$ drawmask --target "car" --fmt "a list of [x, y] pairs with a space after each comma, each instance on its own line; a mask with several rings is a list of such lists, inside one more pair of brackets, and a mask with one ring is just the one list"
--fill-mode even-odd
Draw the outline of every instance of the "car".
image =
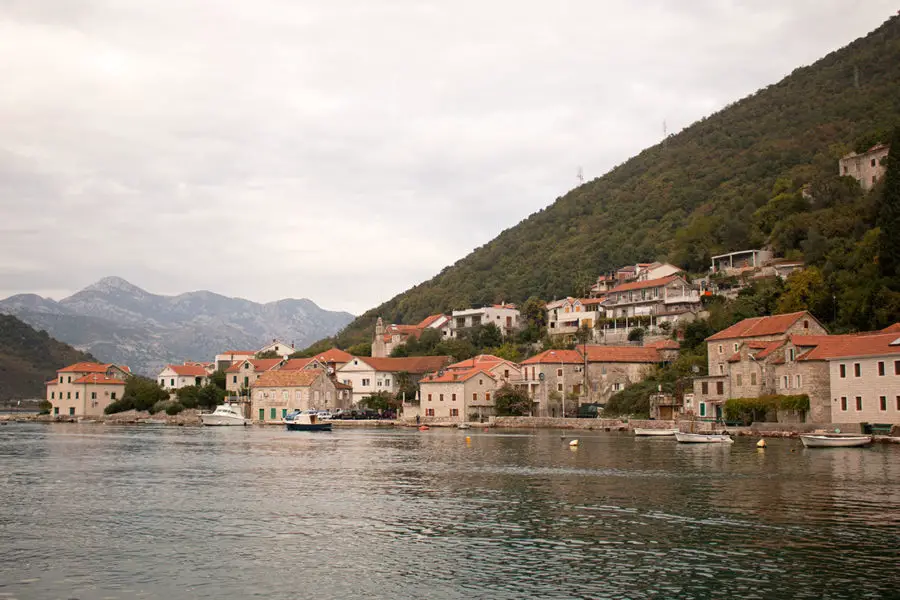
[[332, 414], [330, 411], [326, 410], [318, 410], [317, 413], [318, 418], [322, 420], [331, 420], [332, 418]]

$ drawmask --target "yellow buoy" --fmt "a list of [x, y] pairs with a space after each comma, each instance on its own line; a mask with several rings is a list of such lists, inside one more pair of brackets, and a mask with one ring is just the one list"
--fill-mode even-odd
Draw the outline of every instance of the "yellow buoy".
[[471, 438], [468, 436], [467, 435], [465, 439], [466, 443], [471, 443]]
[[766, 446], [766, 442], [764, 439], [760, 439], [757, 443], [756, 446], [759, 448], [765, 448]]
[[570, 440], [569, 445], [571, 447], [576, 447], [579, 445], [579, 441], [576, 439], [571, 441]]

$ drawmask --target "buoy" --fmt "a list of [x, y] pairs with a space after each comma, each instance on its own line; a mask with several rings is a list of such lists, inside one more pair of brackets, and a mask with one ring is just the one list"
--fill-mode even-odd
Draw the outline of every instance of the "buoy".
[[425, 431], [429, 430], [429, 427], [427, 425], [423, 425], [419, 427], [420, 432], [421, 431]]
[[467, 444], [470, 443], [471, 443], [471, 438], [468, 436], [466, 436], [465, 440]]
[[571, 447], [576, 447], [579, 445], [579, 441], [576, 439], [571, 441], [570, 440], [569, 445]]
[[765, 448], [766, 446], [766, 442], [764, 439], [760, 439], [757, 443], [756, 446], [759, 448]]

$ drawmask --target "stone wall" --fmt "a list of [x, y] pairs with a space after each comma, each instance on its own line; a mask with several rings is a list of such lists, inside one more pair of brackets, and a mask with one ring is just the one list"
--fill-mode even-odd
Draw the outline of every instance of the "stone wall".
[[[488, 424], [498, 428], [553, 428], [587, 430], [631, 430], [635, 428], [658, 429], [666, 429], [677, 428], [686, 432], [691, 430], [691, 421], [653, 420], [617, 419], [589, 419], [538, 417], [491, 417]], [[711, 422], [703, 421], [694, 421], [693, 426], [693, 432], [700, 432], [709, 431], [722, 428]]]

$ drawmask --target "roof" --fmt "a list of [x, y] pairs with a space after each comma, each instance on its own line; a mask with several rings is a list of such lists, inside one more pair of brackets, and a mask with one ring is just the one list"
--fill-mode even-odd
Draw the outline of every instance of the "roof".
[[673, 274], [665, 277], [651, 280], [626, 283], [615, 287], [610, 290], [611, 293], [663, 286], [676, 280], [682, 278], [678, 275]]
[[680, 345], [677, 341], [670, 339], [665, 339], [652, 342], [645, 344], [645, 347], [651, 348], [655, 348], [659, 350], [680, 350]]
[[771, 335], [783, 334], [801, 318], [805, 317], [814, 321], [814, 317], [806, 311], [763, 317], [757, 317], [745, 319], [707, 338], [706, 341], [733, 339]]
[[438, 370], [448, 364], [452, 359], [448, 356], [422, 356], [420, 357], [405, 357], [401, 358], [383, 357], [355, 357], [360, 361], [365, 363], [377, 371], [384, 372], [404, 372], [421, 374]]
[[448, 365], [446, 368], [450, 370], [466, 370], [478, 367], [490, 368], [501, 362], [509, 362], [495, 355], [483, 354], [461, 361]]
[[585, 346], [588, 362], [611, 362], [634, 363], [659, 363], [664, 361], [657, 348], [650, 347], [628, 346], [617, 346], [595, 345], [593, 346]]
[[[767, 357], [773, 352], [784, 344], [784, 340], [777, 340], [772, 342], [767, 343], [758, 353], [754, 355], [755, 359], [759, 360], [763, 359]], [[797, 336], [800, 337], [819, 337], [817, 336]], [[751, 345], [751, 349], [755, 346]]]
[[900, 333], [900, 323], [896, 323], [894, 324], [889, 326], [881, 330], [882, 333]]
[[219, 354], [224, 355], [232, 355], [249, 356], [253, 356], [258, 352], [255, 350], [228, 350]]
[[88, 362], [79, 362], [58, 370], [58, 372], [76, 372], [99, 373], [105, 373], [112, 364], [104, 364]]
[[423, 329], [427, 328], [446, 315], [443, 314], [434, 314], [436, 315], [431, 315], [422, 320], [416, 327]]
[[584, 364], [584, 358], [582, 354], [574, 350], [547, 350], [529, 358], [521, 363], [522, 365], [545, 364]]
[[241, 369], [243, 364], [247, 362], [251, 363], [253, 366], [255, 371], [268, 371], [278, 364], [282, 362], [283, 359], [279, 358], [274, 358], [270, 359], [245, 359], [230, 366], [225, 372], [239, 372]]
[[581, 305], [589, 305], [600, 304], [607, 299], [605, 296], [595, 298], [584, 298], [580, 299]]
[[480, 368], [476, 368], [467, 370], [445, 371], [440, 376], [436, 373], [426, 376], [419, 383], [444, 383], [463, 382], [479, 374], [494, 379], [496, 378], [489, 372]]
[[310, 358], [295, 358], [293, 359], [289, 359], [281, 366], [280, 370], [283, 371], [298, 370], [302, 370], [316, 359]]
[[319, 377], [323, 376], [322, 370], [278, 370], [264, 372], [255, 383], [251, 384], [252, 388], [265, 387], [307, 387], [316, 381]]
[[889, 333], [840, 335], [830, 336], [815, 336], [820, 338], [820, 342], [813, 348], [798, 358], [798, 360], [827, 360], [856, 357], [895, 355], [900, 355], [900, 335], [894, 331]]
[[314, 357], [320, 361], [326, 363], [345, 363], [350, 361], [353, 357], [352, 355], [335, 347], [319, 354]]
[[208, 374], [203, 367], [194, 365], [170, 365], [166, 365], [166, 369], [170, 369], [180, 376], [204, 377]]
[[112, 384], [117, 385], [126, 385], [125, 381], [120, 379], [109, 377], [104, 374], [91, 373], [71, 382], [75, 384], [87, 384], [108, 385]]

